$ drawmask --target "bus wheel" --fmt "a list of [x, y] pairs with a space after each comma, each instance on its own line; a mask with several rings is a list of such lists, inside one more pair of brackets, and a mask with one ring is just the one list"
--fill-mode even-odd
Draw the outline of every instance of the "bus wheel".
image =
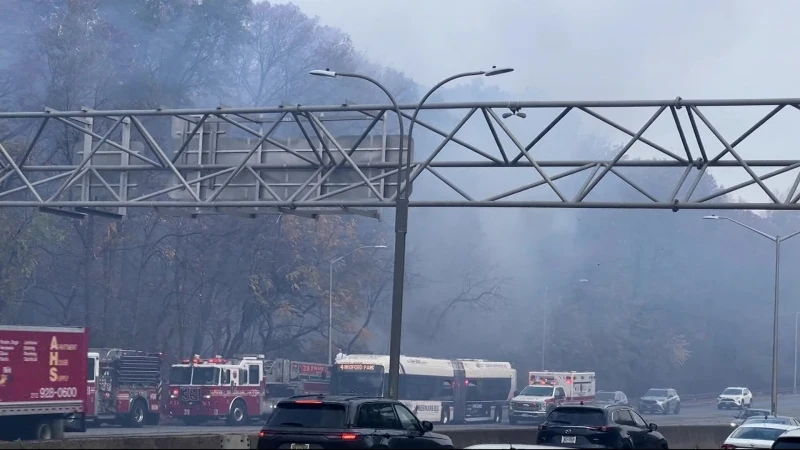
[[495, 408], [494, 422], [497, 423], [502, 423], [503, 419], [503, 409], [502, 405], [497, 405]]
[[448, 407], [443, 407], [442, 410], [441, 416], [441, 420], [440, 420], [442, 424], [448, 424], [450, 421], [450, 408]]

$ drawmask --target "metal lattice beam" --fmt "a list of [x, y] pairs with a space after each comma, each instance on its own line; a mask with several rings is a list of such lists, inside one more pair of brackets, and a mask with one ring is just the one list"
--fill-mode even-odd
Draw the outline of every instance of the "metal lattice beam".
[[[286, 212], [309, 215], [350, 213], [374, 216], [373, 208], [394, 207], [398, 189], [396, 172], [405, 170], [397, 136], [390, 133], [386, 115], [395, 114], [391, 105], [344, 105], [336, 106], [286, 106], [269, 108], [163, 109], [156, 110], [0, 112], [0, 130], [28, 127], [28, 140], [16, 138], [0, 143], [0, 207], [36, 207], [67, 214], [95, 212], [114, 215], [125, 214], [127, 208], [168, 208], [179, 214], [231, 213], [252, 216], [265, 213]], [[799, 209], [800, 170], [788, 194], [782, 199], [765, 185], [765, 180], [800, 168], [800, 159], [783, 160], [745, 159], [736, 147], [781, 111], [799, 109], [800, 99], [687, 100], [679, 99], [656, 101], [490, 102], [427, 104], [423, 109], [462, 118], [448, 130], [418, 119], [416, 124], [439, 138], [438, 144], [411, 149], [410, 181], [427, 174], [449, 188], [455, 199], [433, 199], [416, 191], [411, 197], [410, 207], [513, 207], [679, 209], [751, 209], [780, 210]], [[537, 156], [538, 145], [567, 115], [591, 118], [629, 136], [609, 159], [547, 159]], [[477, 180], [454, 180], [442, 172], [452, 168], [526, 171], [526, 183], [498, 194], [480, 196], [470, 192]], [[725, 137], [708, 117], [708, 111], [720, 107], [750, 108], [772, 106], [771, 110], [740, 136]], [[551, 109], [555, 117], [529, 140], [515, 134], [498, 112]], [[621, 171], [621, 169], [682, 168], [680, 180], [667, 193], [653, 193]], [[704, 196], [693, 195], [700, 181], [710, 168], [741, 168], [749, 175], [749, 180]], [[626, 202], [588, 199], [609, 174], [639, 192], [643, 200]], [[595, 110], [602, 108], [656, 110], [640, 128], [631, 130]], [[663, 115], [673, 125], [679, 144], [675, 149], [643, 135]], [[481, 120], [486, 134], [479, 144], [457, 136], [469, 120]], [[770, 202], [749, 202], [728, 196], [752, 185], [760, 187]], [[626, 157], [635, 143], [645, 145], [662, 159], [643, 160]], [[548, 192], [549, 200], [511, 198], [539, 186]], [[556, 182], [575, 177], [581, 186], [574, 195], [566, 193]], [[444, 159], [443, 148], [458, 145], [463, 151], [457, 160]], [[400, 105], [405, 120], [409, 122], [414, 105]], [[772, 168], [759, 176], [753, 168]], [[710, 133], [715, 141], [701, 137]]]

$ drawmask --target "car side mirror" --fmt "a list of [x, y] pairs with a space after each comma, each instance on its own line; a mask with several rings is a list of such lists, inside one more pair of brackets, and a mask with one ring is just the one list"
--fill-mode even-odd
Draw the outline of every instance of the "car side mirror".
[[422, 421], [421, 425], [424, 432], [431, 432], [434, 428], [433, 424], [431, 422], [427, 421]]
[[513, 395], [514, 397], [519, 396], [519, 391], [517, 390], [516, 389], [513, 393]]
[[658, 427], [657, 426], [655, 423], [649, 423], [648, 426], [648, 430], [652, 432], [657, 430]]

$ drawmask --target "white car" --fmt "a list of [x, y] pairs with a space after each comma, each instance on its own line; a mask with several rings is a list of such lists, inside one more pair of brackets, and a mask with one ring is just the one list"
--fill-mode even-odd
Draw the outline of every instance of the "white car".
[[734, 408], [739, 409], [749, 408], [752, 404], [753, 396], [749, 389], [744, 387], [727, 387], [720, 395], [717, 400], [717, 409], [732, 409]]
[[789, 425], [769, 423], [744, 423], [732, 432], [721, 447], [723, 449], [752, 448], [768, 449], [772, 448], [774, 441], [785, 432], [798, 429], [799, 427], [793, 425]]

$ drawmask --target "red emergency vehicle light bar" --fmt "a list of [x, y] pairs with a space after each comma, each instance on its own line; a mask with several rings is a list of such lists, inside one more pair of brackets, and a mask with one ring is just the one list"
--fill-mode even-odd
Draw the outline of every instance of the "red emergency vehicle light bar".
[[224, 364], [228, 363], [228, 359], [224, 359], [219, 356], [213, 358], [205, 359], [205, 360], [198, 357], [191, 359], [183, 359], [181, 363], [188, 364], [190, 363], [195, 364]]

